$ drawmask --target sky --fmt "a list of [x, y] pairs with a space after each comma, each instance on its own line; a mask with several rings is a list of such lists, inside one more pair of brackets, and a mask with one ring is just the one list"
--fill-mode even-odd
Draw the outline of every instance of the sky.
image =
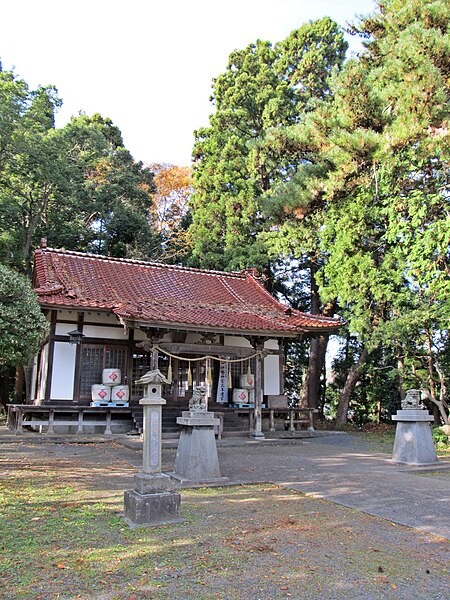
[[[4, 70], [13, 70], [34, 89], [39, 85], [55, 85], [64, 103], [57, 116], [56, 126], [60, 127], [81, 111], [89, 115], [97, 113], [110, 118], [121, 130], [125, 144], [135, 158], [147, 164], [155, 162], [189, 166], [194, 140], [193, 131], [206, 125], [213, 110], [210, 100], [213, 79], [225, 71], [229, 54], [236, 49], [242, 49], [259, 39], [277, 43], [307, 21], [329, 16], [343, 26], [359, 15], [367, 15], [375, 9], [375, 0], [174, 0], [168, 2], [148, 0], [23, 0], [19, 2], [2, 0], [0, 16], [0, 58]], [[360, 50], [358, 39], [348, 38], [353, 52]]]

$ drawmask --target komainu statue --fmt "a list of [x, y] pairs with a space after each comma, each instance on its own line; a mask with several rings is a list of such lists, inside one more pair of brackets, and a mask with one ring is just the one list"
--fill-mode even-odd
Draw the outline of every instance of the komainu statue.
[[206, 388], [202, 386], [199, 386], [194, 389], [193, 395], [189, 402], [189, 411], [196, 412], [207, 412], [206, 397]]
[[421, 409], [421, 391], [417, 389], [411, 389], [407, 391], [405, 398], [401, 402], [402, 409]]

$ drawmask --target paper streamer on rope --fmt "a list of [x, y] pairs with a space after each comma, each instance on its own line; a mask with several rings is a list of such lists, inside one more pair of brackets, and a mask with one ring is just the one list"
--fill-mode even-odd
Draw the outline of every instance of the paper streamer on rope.
[[249, 361], [247, 373], [247, 381], [248, 385], [252, 385], [253, 383], [253, 378], [251, 372], [251, 370], [250, 361]]
[[190, 362], [188, 363], [202, 361], [206, 359], [216, 360], [221, 363], [231, 364], [234, 363], [243, 363], [253, 358], [258, 357], [264, 356], [266, 355], [264, 351], [258, 351], [251, 355], [243, 358], [234, 359], [226, 358], [218, 357], [220, 356], [207, 355], [195, 358], [191, 358], [187, 359], [186, 357], [173, 354], [157, 345], [153, 348], [158, 350], [167, 356], [179, 360], [184, 361], [188, 360]]
[[170, 384], [171, 382], [172, 384], [172, 360], [170, 356], [169, 363], [167, 378]]
[[[186, 357], [176, 355], [160, 347], [159, 345], [155, 345], [153, 348], [161, 352], [172, 359], [184, 361], [188, 360], [189, 367], [188, 372], [188, 386], [192, 386], [192, 379], [191, 362], [196, 362], [206, 360], [216, 360], [222, 365], [228, 365], [239, 363], [244, 363], [248, 361], [248, 366], [247, 379], [249, 376], [253, 383], [253, 379], [251, 376], [250, 359], [257, 357], [263, 357], [266, 355], [264, 351], [258, 351], [251, 355], [243, 358], [234, 359], [228, 358], [223, 358], [218, 356], [208, 355], [200, 357], [186, 359]], [[228, 372], [228, 387], [230, 390], [233, 386], [231, 374], [231, 370], [229, 367]], [[169, 366], [171, 372], [171, 363]], [[208, 372], [207, 377], [208, 379]]]
[[207, 376], [206, 380], [208, 385], [212, 385], [213, 381], [212, 375], [212, 371], [211, 367], [208, 361], [207, 366]]

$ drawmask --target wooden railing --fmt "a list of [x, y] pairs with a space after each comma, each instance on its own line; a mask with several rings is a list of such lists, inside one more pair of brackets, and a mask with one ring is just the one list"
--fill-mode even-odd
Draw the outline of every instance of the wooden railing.
[[[23, 427], [39, 428], [42, 432], [41, 428], [45, 428], [47, 434], [54, 434], [54, 426], [59, 426], [72, 427], [76, 428], [75, 433], [82, 434], [86, 432], [85, 427], [104, 427], [104, 435], [112, 435], [112, 431], [111, 427], [114, 414], [127, 414], [131, 415], [131, 409], [122, 407], [55, 406], [44, 406], [17, 404], [7, 404], [7, 425], [9, 429], [19, 434], [23, 432]], [[95, 419], [88, 417], [97, 417]]]
[[[307, 429], [314, 432], [314, 414], [318, 413], [318, 409], [306, 408], [263, 408], [261, 411], [262, 417], [267, 416], [269, 417], [269, 431], [274, 432], [275, 430], [275, 418], [277, 414], [283, 418], [284, 424], [288, 426], [288, 430], [292, 432], [297, 430], [296, 425], [307, 425]], [[254, 408], [242, 408], [237, 410], [238, 414], [248, 415], [249, 425], [249, 431], [253, 431], [254, 415]]]

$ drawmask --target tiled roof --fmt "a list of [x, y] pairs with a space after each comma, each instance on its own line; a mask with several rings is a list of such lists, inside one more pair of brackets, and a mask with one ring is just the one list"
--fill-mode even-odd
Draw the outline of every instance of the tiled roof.
[[252, 272], [232, 273], [187, 268], [141, 261], [115, 258], [69, 251], [46, 248], [35, 251], [35, 291], [42, 306], [57, 308], [108, 310], [124, 321], [159, 326], [208, 329], [218, 331], [261, 333], [294, 336], [301, 333], [335, 331], [340, 324], [339, 320], [307, 314], [286, 307], [269, 294]]

